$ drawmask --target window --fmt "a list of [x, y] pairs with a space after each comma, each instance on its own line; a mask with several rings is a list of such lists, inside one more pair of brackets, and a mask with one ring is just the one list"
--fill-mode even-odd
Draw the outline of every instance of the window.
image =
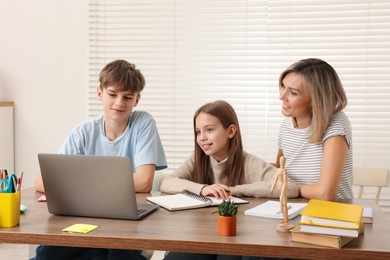
[[237, 112], [243, 134], [245, 150], [273, 162], [276, 157], [278, 132], [282, 116], [280, 112], [281, 104], [278, 98], [278, 76], [287, 66], [300, 59], [311, 57], [321, 58], [330, 63], [340, 75], [350, 102], [345, 111], [351, 121], [353, 129], [354, 161], [355, 166], [376, 166], [389, 168], [390, 140], [390, 2], [377, 0], [340, 1], [336, 0], [320, 1], [297, 0], [293, 1], [187, 0], [136, 0], [132, 1], [118, 0], [106, 1], [88, 0], [89, 49], [88, 116], [92, 117], [101, 112], [95, 92], [98, 85], [98, 74], [104, 65], [113, 59], [124, 59], [136, 64], [146, 78], [146, 84], [138, 109], [149, 111], [155, 117], [164, 146], [170, 169], [175, 168], [187, 158], [193, 149], [192, 117], [196, 109], [206, 102], [223, 99], [231, 103]]

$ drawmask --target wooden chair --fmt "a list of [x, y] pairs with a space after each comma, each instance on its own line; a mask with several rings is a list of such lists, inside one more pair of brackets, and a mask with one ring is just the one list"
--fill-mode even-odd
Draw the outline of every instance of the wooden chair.
[[389, 178], [388, 169], [384, 168], [366, 168], [354, 167], [353, 172], [353, 185], [359, 186], [359, 189], [358, 198], [362, 198], [363, 190], [364, 187], [367, 186], [376, 187], [377, 189], [375, 197], [375, 202], [378, 204], [382, 187], [385, 187], [389, 185]]

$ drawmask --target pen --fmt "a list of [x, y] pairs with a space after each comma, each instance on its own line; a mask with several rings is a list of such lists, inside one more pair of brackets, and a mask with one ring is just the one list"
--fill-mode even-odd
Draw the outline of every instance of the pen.
[[20, 177], [18, 181], [18, 191], [20, 191], [22, 183], [23, 176], [23, 172], [22, 170]]
[[22, 179], [18, 178], [16, 191], [20, 191], [20, 186], [21, 180]]
[[[11, 192], [17, 192], [17, 179], [16, 178], [12, 178], [12, 187]], [[11, 179], [11, 176], [10, 177]]]
[[[4, 169], [1, 169], [0, 176], [0, 180], [5, 179], [5, 174], [3, 170]], [[0, 189], [1, 187], [1, 190], [5, 189], [5, 183], [2, 183]]]

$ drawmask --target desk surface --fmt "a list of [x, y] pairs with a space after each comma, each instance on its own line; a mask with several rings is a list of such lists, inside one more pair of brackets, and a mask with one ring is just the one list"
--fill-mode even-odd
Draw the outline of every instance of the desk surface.
[[[136, 221], [56, 216], [48, 213], [46, 203], [35, 201], [40, 195], [31, 188], [22, 191], [22, 203], [28, 207], [28, 211], [21, 218], [19, 226], [12, 228], [0, 228], [0, 243], [38, 244], [89, 247], [132, 249], [143, 249], [169, 251], [173, 251], [263, 256], [308, 259], [332, 259], [336, 258], [353, 259], [390, 259], [390, 218], [375, 205], [365, 200], [354, 200], [353, 203], [373, 207], [374, 223], [365, 225], [365, 234], [352, 241], [342, 249], [337, 249], [313, 246], [291, 241], [291, 234], [277, 232], [276, 227], [280, 220], [248, 216], [244, 215], [244, 211], [267, 200], [258, 198], [245, 198], [251, 203], [239, 206], [237, 235], [233, 237], [226, 237], [217, 235], [217, 216], [215, 207], [172, 212], [161, 208], [142, 220]], [[97, 224], [99, 228], [87, 234], [62, 233], [62, 229], [75, 223]], [[146, 197], [151, 194], [137, 194], [138, 203], [146, 203]], [[290, 223], [297, 224], [300, 218], [294, 218]]]

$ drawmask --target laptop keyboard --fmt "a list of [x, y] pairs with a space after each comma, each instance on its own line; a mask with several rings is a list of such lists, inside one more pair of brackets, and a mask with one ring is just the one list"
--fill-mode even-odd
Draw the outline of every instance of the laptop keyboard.
[[139, 215], [140, 215], [146, 211], [148, 210], [144, 209], [139, 209], [137, 210], [138, 214]]

